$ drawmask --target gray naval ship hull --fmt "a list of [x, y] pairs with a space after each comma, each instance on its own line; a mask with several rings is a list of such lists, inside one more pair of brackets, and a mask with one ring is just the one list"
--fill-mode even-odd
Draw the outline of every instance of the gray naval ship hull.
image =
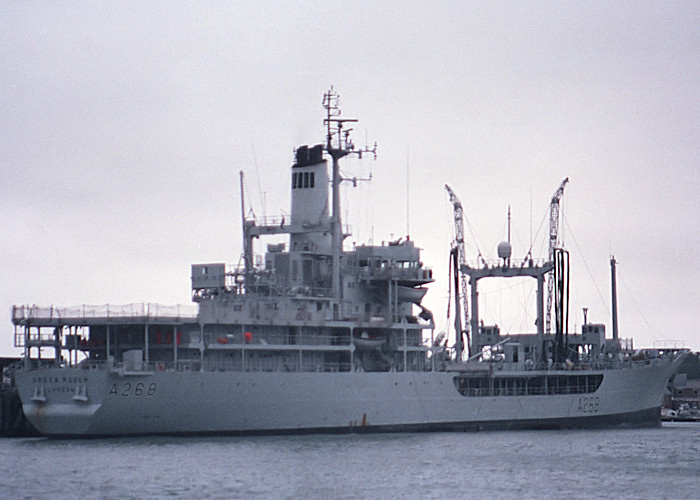
[[457, 430], [568, 428], [614, 426], [660, 426], [660, 406], [664, 388], [681, 359], [676, 360], [636, 367], [589, 372], [603, 375], [603, 381], [597, 391], [587, 394], [466, 397], [459, 393], [453, 380], [457, 372], [315, 373], [282, 373], [158, 371], [138, 374], [98, 369], [62, 368], [41, 368], [17, 373], [17, 383], [27, 419], [43, 434], [50, 436], [113, 436], [155, 434], [245, 434], [331, 432], [375, 432]]

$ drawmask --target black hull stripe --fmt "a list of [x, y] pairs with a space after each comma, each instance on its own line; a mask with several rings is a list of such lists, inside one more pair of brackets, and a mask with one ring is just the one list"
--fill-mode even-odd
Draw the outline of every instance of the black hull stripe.
[[626, 427], [630, 428], [647, 427], [657, 427], [661, 425], [660, 406], [644, 410], [622, 414], [586, 416], [569, 418], [511, 420], [431, 423], [353, 426], [341, 427], [264, 430], [173, 432], [164, 433], [106, 434], [74, 435], [51, 435], [47, 437], [72, 439], [80, 438], [130, 437], [159, 435], [178, 436], [236, 436], [269, 435], [326, 434], [341, 434], [356, 433], [361, 434], [415, 432], [465, 432], [511, 430], [549, 430]]

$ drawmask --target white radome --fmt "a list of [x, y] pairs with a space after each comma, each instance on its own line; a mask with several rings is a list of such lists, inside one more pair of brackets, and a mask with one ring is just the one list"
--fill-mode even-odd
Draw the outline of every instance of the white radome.
[[510, 259], [512, 252], [512, 247], [510, 243], [506, 241], [502, 241], [504, 242], [499, 243], [497, 247], [497, 250], [499, 258], [504, 259]]

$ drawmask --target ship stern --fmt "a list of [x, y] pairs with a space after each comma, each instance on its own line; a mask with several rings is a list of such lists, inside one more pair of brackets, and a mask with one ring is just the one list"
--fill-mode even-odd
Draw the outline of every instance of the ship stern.
[[103, 370], [84, 368], [41, 368], [18, 371], [15, 378], [23, 410], [27, 420], [44, 436], [82, 436], [90, 434], [90, 426], [94, 415], [101, 405], [107, 373]]

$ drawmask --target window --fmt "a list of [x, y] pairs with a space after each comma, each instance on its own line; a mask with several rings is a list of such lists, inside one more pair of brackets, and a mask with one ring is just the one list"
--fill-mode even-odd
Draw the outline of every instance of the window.
[[315, 174], [314, 172], [310, 172], [310, 176], [309, 185], [310, 188], [314, 188]]
[[464, 376], [458, 376], [454, 378], [455, 385], [460, 394], [464, 396], [522, 396], [576, 394], [590, 394], [595, 392], [601, 385], [603, 378], [602, 373], [592, 375], [575, 375], [508, 377]]
[[296, 172], [293, 172], [292, 175], [292, 189], [296, 189], [297, 185], [297, 176]]
[[309, 172], [304, 172], [303, 175], [303, 188], [308, 188], [309, 186]]

